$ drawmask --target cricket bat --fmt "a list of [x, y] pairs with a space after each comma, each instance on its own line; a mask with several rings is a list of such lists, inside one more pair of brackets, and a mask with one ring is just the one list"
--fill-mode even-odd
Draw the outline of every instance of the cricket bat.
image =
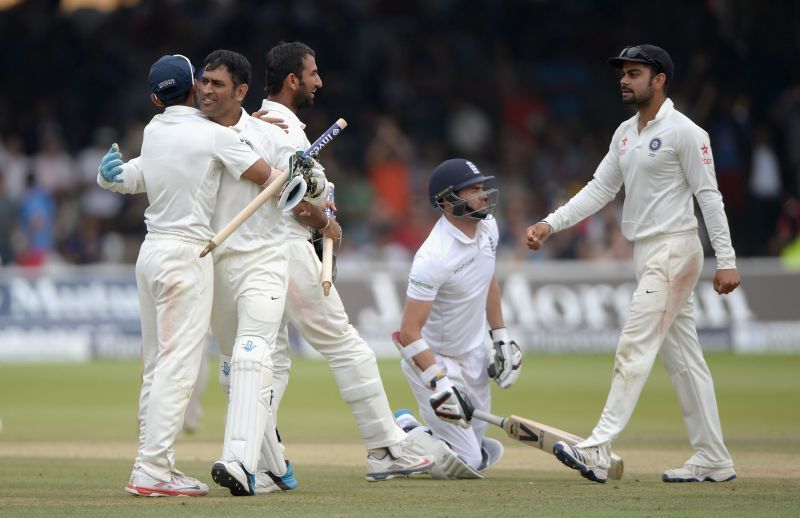
[[[570, 433], [539, 422], [513, 415], [506, 417], [501, 417], [477, 409], [472, 412], [472, 417], [500, 427], [512, 438], [525, 444], [542, 450], [553, 455], [553, 447], [557, 441], [563, 441], [571, 445], [581, 442], [583, 438]], [[621, 479], [623, 475], [623, 459], [612, 452], [611, 457], [611, 465], [608, 471], [608, 477], [615, 480]]]

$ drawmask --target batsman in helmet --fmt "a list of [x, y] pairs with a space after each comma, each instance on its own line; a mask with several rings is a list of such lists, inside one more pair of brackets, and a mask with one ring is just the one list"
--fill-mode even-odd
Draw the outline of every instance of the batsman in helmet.
[[[471, 423], [470, 407], [489, 411], [491, 377], [502, 388], [509, 388], [519, 376], [522, 357], [521, 350], [510, 337], [503, 321], [499, 286], [494, 274], [499, 229], [493, 215], [497, 201], [498, 189], [488, 188], [493, 176], [485, 176], [471, 161], [458, 158], [444, 161], [431, 174], [428, 187], [430, 202], [442, 215], [416, 254], [411, 269], [400, 331], [392, 336], [403, 358], [402, 369], [418, 402], [420, 414], [427, 427], [422, 426], [407, 409], [396, 412], [398, 423], [436, 458], [431, 477], [444, 479], [483, 478], [483, 472], [500, 459], [504, 450], [498, 441], [485, 437], [486, 424], [478, 421]], [[489, 349], [485, 343], [487, 323], [493, 345]]]

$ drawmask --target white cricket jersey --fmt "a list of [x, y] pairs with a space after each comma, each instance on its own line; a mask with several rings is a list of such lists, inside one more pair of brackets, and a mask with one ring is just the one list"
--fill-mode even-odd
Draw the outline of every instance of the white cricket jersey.
[[210, 223], [214, 210], [221, 177], [224, 169], [236, 180], [260, 158], [233, 130], [210, 121], [197, 109], [181, 105], [167, 107], [163, 113], [155, 116], [144, 130], [141, 155], [122, 166], [123, 173], [118, 176], [124, 183], [108, 183], [98, 174], [98, 184], [109, 190], [126, 193], [146, 192], [149, 204], [144, 214], [148, 232], [168, 234], [207, 242], [214, 235]]
[[442, 216], [415, 255], [409, 276], [407, 296], [413, 299], [433, 302], [429, 317], [422, 329], [422, 336], [433, 351], [444, 356], [462, 356], [484, 345], [486, 334], [486, 310], [488, 293], [495, 270], [496, 248], [498, 240], [498, 231], [496, 220], [490, 217], [478, 223], [475, 239], [469, 238]]
[[598, 167], [592, 180], [571, 199], [545, 219], [556, 232], [568, 228], [594, 213], [611, 201], [624, 183], [625, 195], [622, 218], [622, 231], [627, 240], [634, 241], [657, 235], [698, 229], [692, 198], [693, 194], [697, 199], [716, 255], [718, 268], [735, 268], [735, 253], [732, 247], [728, 224], [721, 195], [718, 189], [708, 134], [684, 115], [675, 109], [671, 100], [666, 98], [654, 119], [638, 132], [639, 113], [622, 123], [613, 135], [608, 152]]
[[[277, 198], [273, 198], [264, 204], [225, 241], [216, 249], [213, 257], [217, 258], [228, 252], [246, 252], [283, 242], [287, 236], [286, 226], [281, 221], [283, 213], [277, 206]], [[295, 150], [284, 131], [280, 128], [252, 117], [242, 108], [239, 121], [231, 128], [262, 158], [273, 167], [284, 171], [288, 169], [290, 157]], [[246, 179], [235, 180], [231, 175], [222, 175], [215, 212], [211, 222], [213, 230], [217, 232], [230, 222], [240, 211], [262, 191], [262, 187]]]
[[[264, 99], [260, 110], [269, 110], [267, 116], [281, 118], [288, 127], [288, 137], [295, 150], [305, 151], [310, 147], [311, 143], [306, 135], [304, 130], [306, 126], [297, 116], [294, 112], [284, 105], [276, 102]], [[310, 229], [301, 223], [289, 212], [284, 214], [283, 220], [283, 224], [287, 229], [289, 237], [293, 239], [300, 238], [306, 241], [310, 236]], [[314, 166], [315, 170], [324, 171], [321, 165], [317, 162]]]

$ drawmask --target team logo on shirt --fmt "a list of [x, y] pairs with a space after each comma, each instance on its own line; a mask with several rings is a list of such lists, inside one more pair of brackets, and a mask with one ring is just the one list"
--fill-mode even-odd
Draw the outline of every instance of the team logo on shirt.
[[662, 144], [662, 140], [660, 138], [656, 137], [649, 142], [649, 147], [650, 151], [654, 152], [659, 150]]
[[621, 140], [622, 146], [622, 147], [618, 149], [618, 155], [620, 156], [624, 155], [627, 150], [626, 148], [628, 140], [629, 140], [627, 136], [627, 135]]
[[702, 152], [703, 156], [701, 159], [704, 165], [709, 165], [712, 163], [712, 159], [709, 155], [710, 148], [704, 143], [700, 148], [701, 152]]
[[410, 277], [409, 282], [413, 285], [418, 287], [427, 289], [431, 290], [434, 289], [434, 286], [430, 284], [420, 281]]
[[496, 253], [496, 244], [492, 236], [490, 235], [487, 236], [491, 250], [494, 253]]
[[457, 274], [462, 271], [468, 266], [474, 262], [475, 258], [473, 257], [468, 260], [455, 268], [453, 272], [455, 274]]
[[252, 143], [247, 139], [243, 137], [240, 137], [239, 140], [247, 145], [252, 149], [254, 150], [254, 147]]

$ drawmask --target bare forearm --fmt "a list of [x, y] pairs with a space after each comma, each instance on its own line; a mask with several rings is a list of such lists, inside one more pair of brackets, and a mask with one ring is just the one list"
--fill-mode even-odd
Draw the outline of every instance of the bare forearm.
[[501, 298], [499, 285], [495, 277], [491, 282], [487, 299], [487, 304], [486, 308], [487, 320], [491, 329], [497, 329], [505, 326], [503, 319]]

